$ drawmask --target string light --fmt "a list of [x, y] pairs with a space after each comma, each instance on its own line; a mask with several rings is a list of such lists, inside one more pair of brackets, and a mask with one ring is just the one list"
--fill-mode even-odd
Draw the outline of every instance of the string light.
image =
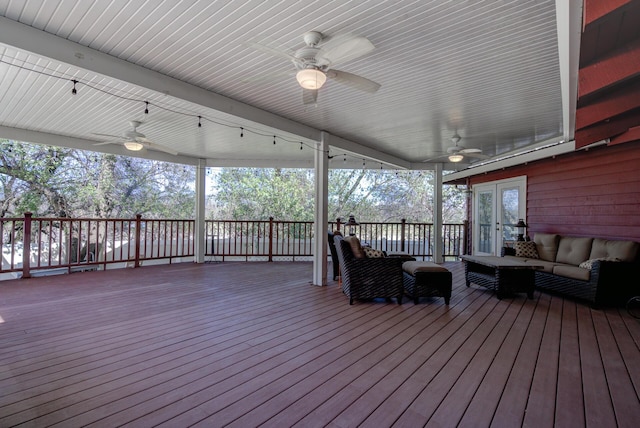
[[[23, 66], [8, 62], [4, 59], [0, 59], [0, 63], [19, 68], [27, 71], [44, 75], [53, 78], [65, 80], [70, 80], [73, 84], [72, 95], [77, 95], [77, 85], [81, 83], [92, 89], [120, 99], [135, 102], [145, 102], [145, 108], [144, 113], [149, 115], [149, 106], [152, 105], [162, 110], [185, 116], [198, 117], [198, 127], [202, 127], [202, 121], [203, 119], [220, 126], [227, 126], [225, 127], [240, 129], [240, 138], [244, 137], [245, 128], [244, 127], [216, 121], [208, 118], [167, 107], [147, 101], [141, 100], [111, 92], [105, 89], [86, 83], [81, 82], [75, 79], [70, 79], [57, 75], [41, 71], [28, 69]], [[300, 143], [300, 151], [306, 145], [314, 150], [320, 150], [314, 145], [306, 144], [301, 141], [295, 141], [273, 135], [273, 144], [276, 145], [278, 138], [289, 143]], [[269, 134], [265, 134], [252, 130], [248, 129], [246, 130], [260, 136], [270, 136]], [[347, 153], [343, 154], [343, 162], [347, 164]], [[363, 160], [363, 167], [366, 167], [366, 160]], [[327, 152], [329, 159], [333, 157]]]

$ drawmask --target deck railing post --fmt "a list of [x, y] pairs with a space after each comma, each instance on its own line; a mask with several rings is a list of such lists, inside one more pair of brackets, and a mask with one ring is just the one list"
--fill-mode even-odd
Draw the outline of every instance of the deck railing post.
[[462, 253], [465, 254], [471, 254], [470, 247], [471, 241], [470, 243], [469, 234], [469, 222], [468, 220], [464, 220], [462, 234], [463, 232], [463, 248]]
[[401, 219], [401, 247], [400, 251], [403, 252], [405, 251], [405, 239], [406, 219], [402, 218], [404, 219]]
[[30, 278], [30, 260], [31, 238], [31, 228], [32, 212], [24, 212], [23, 235], [23, 243], [22, 266], [22, 278]]
[[273, 261], [273, 222], [274, 218], [272, 216], [270, 217], [269, 218], [269, 242], [268, 257], [268, 261], [271, 262]]
[[141, 214], [137, 214], [136, 216], [136, 220], [135, 243], [135, 256], [134, 267], [136, 268], [140, 266], [140, 256], [141, 234]]
[[336, 217], [336, 229], [339, 233], [340, 229], [341, 220], [339, 216], [337, 219]]

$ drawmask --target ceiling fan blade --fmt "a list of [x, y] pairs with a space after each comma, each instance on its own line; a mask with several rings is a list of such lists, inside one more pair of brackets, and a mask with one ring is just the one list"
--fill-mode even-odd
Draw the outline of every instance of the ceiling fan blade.
[[444, 159], [448, 157], [448, 155], [439, 155], [441, 156], [437, 156], [420, 161], [424, 163], [431, 162], [441, 159]]
[[490, 156], [478, 153], [470, 152], [464, 152], [464, 156], [477, 159], [489, 159], [490, 157]]
[[178, 155], [178, 152], [174, 150], [164, 146], [157, 144], [149, 142], [145, 143], [146, 147], [147, 147], [152, 150], [164, 152], [175, 156]]
[[334, 65], [348, 61], [363, 56], [376, 48], [367, 38], [359, 36], [343, 35], [345, 36], [337, 36], [329, 40], [321, 46], [321, 50], [316, 56], [316, 60], [324, 62], [330, 65]]
[[118, 144], [117, 142], [106, 141], [104, 142], [94, 143], [91, 145], [95, 146], [98, 146], [110, 144]]
[[481, 153], [482, 151], [481, 149], [475, 148], [463, 148], [458, 152], [467, 154], [472, 153]]
[[92, 135], [94, 135], [104, 137], [108, 137], [117, 139], [121, 139], [123, 137], [109, 134], [96, 133], [92, 133]]
[[289, 53], [288, 50], [283, 50], [279, 49], [260, 43], [252, 41], [249, 41], [244, 43], [247, 46], [259, 51], [270, 54], [277, 57], [289, 60], [294, 62], [299, 62], [299, 59], [294, 56], [293, 53]]
[[357, 75], [350, 73], [342, 71], [336, 70], [330, 70], [326, 73], [327, 77], [332, 79], [340, 83], [351, 87], [360, 90], [371, 93], [375, 93], [381, 86], [381, 85], [373, 81]]
[[315, 90], [303, 89], [303, 104], [306, 105], [312, 105], [317, 103], [318, 90]]

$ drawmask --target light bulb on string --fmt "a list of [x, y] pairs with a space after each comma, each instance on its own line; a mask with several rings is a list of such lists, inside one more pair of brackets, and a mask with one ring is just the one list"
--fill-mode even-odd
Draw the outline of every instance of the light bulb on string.
[[78, 81], [74, 79], [75, 80], [72, 80], [73, 85], [72, 92], [71, 90], [72, 94], [72, 95], [76, 95], [77, 93], [76, 85], [78, 82]]
[[240, 127], [241, 132], [240, 135], [241, 138], [244, 137], [244, 128], [242, 127]]
[[198, 116], [198, 127], [201, 128], [202, 126], [201, 119], [203, 118], [200, 116]]
[[274, 134], [273, 139], [273, 145], [276, 145], [276, 137]]
[[145, 101], [145, 107], [144, 114], [149, 114], [149, 108], [148, 110], [149, 104], [149, 102], [147, 101]]
[[303, 150], [303, 144], [304, 143], [300, 142], [300, 150]]

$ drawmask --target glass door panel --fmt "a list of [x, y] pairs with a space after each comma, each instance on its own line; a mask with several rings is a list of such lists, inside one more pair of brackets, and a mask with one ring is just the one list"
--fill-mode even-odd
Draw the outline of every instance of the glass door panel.
[[495, 237], [494, 233], [495, 229], [495, 206], [494, 195], [495, 193], [493, 189], [483, 189], [478, 191], [476, 208], [476, 227], [477, 245], [475, 245], [475, 252], [479, 254], [494, 254], [494, 249]]
[[503, 247], [505, 243], [515, 241], [517, 237], [517, 230], [516, 226], [519, 216], [519, 200], [519, 188], [503, 188], [500, 193], [501, 205], [500, 203], [501, 213], [500, 218], [501, 240], [498, 244], [499, 248]]
[[520, 218], [525, 219], [526, 215], [526, 177], [512, 179], [478, 185], [473, 187], [473, 201], [474, 205], [472, 226], [473, 230], [473, 254], [486, 255], [499, 255], [503, 246], [517, 239], [517, 231], [516, 224]]

